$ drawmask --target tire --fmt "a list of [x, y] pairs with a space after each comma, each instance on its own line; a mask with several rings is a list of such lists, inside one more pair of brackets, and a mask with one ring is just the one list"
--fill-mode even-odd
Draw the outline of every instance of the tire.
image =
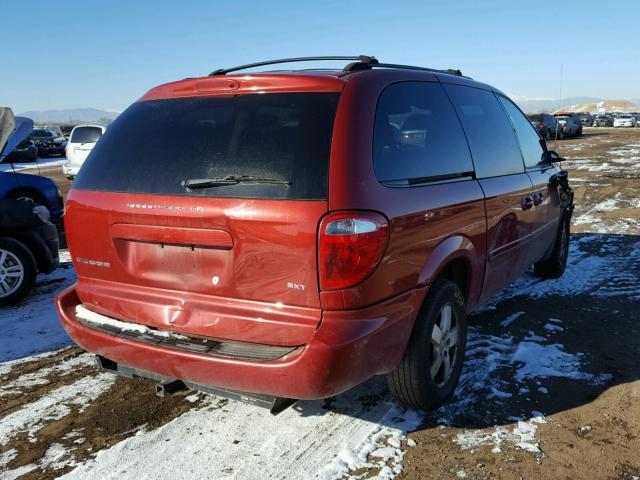
[[20, 242], [11, 238], [4, 237], [0, 237], [0, 306], [7, 306], [18, 302], [26, 296], [34, 285], [37, 272], [35, 259], [32, 254], [26, 246]]
[[[403, 358], [398, 366], [387, 377], [389, 389], [395, 398], [401, 403], [411, 408], [427, 410], [436, 409], [448, 401], [452, 396], [458, 383], [464, 360], [466, 341], [466, 317], [462, 293], [456, 284], [448, 280], [437, 280], [431, 287], [419, 313]], [[450, 319], [448, 333], [441, 335], [445, 329], [443, 323], [448, 315]], [[446, 362], [450, 365], [447, 376]], [[436, 343], [436, 336], [440, 336], [440, 342]], [[457, 331], [457, 341], [453, 335]]]
[[549, 257], [534, 264], [534, 272], [540, 277], [548, 279], [552, 279], [561, 277], [565, 273], [568, 257], [570, 238], [570, 221], [568, 216], [564, 214], [563, 219], [555, 239], [553, 248]]

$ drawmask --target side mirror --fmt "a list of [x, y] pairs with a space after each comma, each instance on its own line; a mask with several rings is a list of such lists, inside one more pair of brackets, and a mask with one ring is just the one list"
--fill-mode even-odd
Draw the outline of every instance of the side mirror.
[[554, 151], [548, 151], [547, 154], [547, 162], [549, 163], [563, 162], [566, 158], [560, 157], [558, 153]]

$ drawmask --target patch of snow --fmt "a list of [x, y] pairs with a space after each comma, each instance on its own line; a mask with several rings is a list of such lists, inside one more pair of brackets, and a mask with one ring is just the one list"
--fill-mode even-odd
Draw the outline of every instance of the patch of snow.
[[71, 345], [72, 343], [61, 325], [56, 312], [54, 297], [64, 289], [74, 283], [75, 277], [68, 251], [62, 251], [60, 256], [61, 262], [60, 268], [47, 275], [38, 275], [36, 284], [33, 290], [25, 300], [19, 304], [9, 307], [3, 307], [0, 317], [0, 327], [2, 331], [0, 338], [0, 362], [18, 359]]
[[476, 451], [483, 446], [491, 446], [492, 453], [501, 453], [506, 446], [525, 450], [537, 454], [541, 454], [539, 443], [536, 439], [536, 432], [539, 424], [546, 423], [544, 416], [537, 415], [526, 421], [518, 420], [515, 427], [511, 430], [506, 427], [498, 427], [493, 431], [489, 432], [482, 430], [466, 430], [462, 433], [457, 434], [453, 441], [463, 449], [472, 451]]
[[12, 394], [19, 393], [24, 389], [38, 385], [45, 385], [49, 383], [48, 376], [52, 375], [63, 376], [67, 374], [72, 373], [77, 369], [94, 365], [94, 356], [90, 354], [81, 354], [66, 361], [60, 362], [48, 367], [40, 369], [34, 372], [24, 374], [11, 381], [0, 386], [0, 397]]
[[153, 329], [141, 324], [126, 322], [118, 320], [99, 314], [88, 309], [82, 305], [77, 305], [75, 311], [77, 318], [85, 320], [98, 325], [116, 328], [124, 332], [134, 332], [157, 337], [170, 338], [182, 340], [188, 339], [188, 337], [168, 331]]
[[552, 324], [553, 323], [549, 323], [545, 324], [544, 327], [542, 327], [549, 331], [556, 332], [563, 332], [564, 330], [564, 328], [558, 325]]
[[521, 365], [517, 370], [515, 374], [515, 379], [519, 382], [523, 382], [527, 379], [556, 377], [573, 379], [599, 383], [606, 379], [602, 376], [598, 376], [580, 371], [581, 362], [580, 361], [581, 354], [577, 354], [573, 355], [564, 351], [561, 344], [542, 345], [542, 344], [529, 341], [524, 341], [519, 343], [515, 352], [511, 355], [510, 362]]
[[521, 311], [520, 312], [516, 312], [510, 315], [504, 320], [500, 322], [501, 327], [506, 327], [509, 325], [524, 314], [525, 312]]
[[15, 458], [17, 457], [17, 451], [13, 448], [1, 453], [0, 454], [0, 468], [4, 467]]
[[[97, 452], [96, 456], [61, 478], [72, 479], [101, 478], [159, 478], [166, 475], [167, 458], [171, 458], [171, 479], [214, 478], [306, 478], [332, 479], [347, 474], [353, 469], [368, 464], [380, 465], [383, 478], [394, 478], [401, 470], [402, 450], [391, 445], [401, 445], [406, 436], [406, 431], [415, 429], [422, 419], [422, 414], [405, 410], [382, 399], [373, 405], [359, 401], [362, 396], [385, 391], [384, 379], [374, 378], [364, 384], [338, 396], [329, 411], [324, 411], [322, 401], [302, 401], [275, 417], [259, 407], [236, 402], [225, 403], [215, 396], [204, 395], [200, 405], [156, 430], [141, 431], [108, 449]], [[391, 447], [382, 458], [369, 458], [369, 454], [384, 447]], [[387, 455], [389, 465], [381, 465]]]
[[102, 373], [95, 376], [81, 378], [71, 384], [60, 387], [0, 419], [0, 445], [5, 445], [14, 435], [25, 431], [33, 441], [38, 430], [47, 423], [64, 417], [70, 414], [73, 406], [82, 411], [93, 401], [112, 386], [116, 377], [108, 373]]

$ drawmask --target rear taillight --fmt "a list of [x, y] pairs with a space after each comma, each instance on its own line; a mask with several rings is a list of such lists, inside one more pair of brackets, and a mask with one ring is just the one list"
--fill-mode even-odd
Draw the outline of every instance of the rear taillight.
[[346, 211], [331, 213], [324, 217], [320, 224], [319, 241], [319, 266], [320, 286], [322, 290], [332, 290], [348, 288], [359, 283], [368, 277], [375, 269], [379, 263], [384, 253], [388, 239], [389, 229], [387, 220], [382, 215], [372, 212]]

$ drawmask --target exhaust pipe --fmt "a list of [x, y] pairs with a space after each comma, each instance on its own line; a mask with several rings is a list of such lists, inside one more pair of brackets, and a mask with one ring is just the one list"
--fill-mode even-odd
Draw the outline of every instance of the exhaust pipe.
[[156, 393], [159, 397], [163, 397], [188, 391], [193, 390], [269, 409], [270, 413], [275, 416], [297, 403], [297, 399], [278, 397], [234, 391], [221, 388], [204, 385], [167, 377], [151, 372], [140, 370], [120, 364], [101, 356], [97, 355], [95, 358], [97, 367], [101, 370], [113, 373], [128, 378], [141, 378], [150, 379], [156, 381], [155, 389]]
[[156, 395], [163, 398], [167, 395], [171, 395], [180, 393], [188, 391], [190, 389], [180, 380], [173, 380], [173, 381], [158, 383], [155, 386]]

